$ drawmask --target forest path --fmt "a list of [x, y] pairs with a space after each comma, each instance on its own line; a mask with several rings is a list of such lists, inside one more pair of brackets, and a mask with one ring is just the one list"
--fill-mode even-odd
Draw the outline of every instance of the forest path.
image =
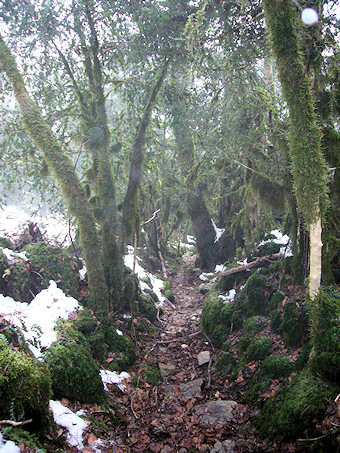
[[[193, 264], [193, 257], [186, 255], [183, 263], [172, 281], [172, 289], [175, 296], [174, 308], [167, 304], [162, 307], [161, 325], [157, 335], [153, 339], [146, 335], [146, 344], [140, 344], [141, 353], [138, 358], [136, 367], [138, 376], [148, 367], [159, 367], [164, 381], [153, 386], [141, 382], [136, 389], [132, 387], [123, 398], [125, 409], [123, 415], [126, 425], [124, 436], [126, 448], [121, 444], [117, 451], [170, 453], [175, 452], [232, 452], [234, 442], [230, 439], [234, 425], [232, 411], [237, 404], [211, 384], [212, 347], [200, 328], [200, 319], [204, 296], [198, 291], [200, 280], [190, 275], [189, 269]], [[204, 351], [203, 364], [199, 365], [197, 356]], [[225, 440], [224, 445], [216, 443]]]

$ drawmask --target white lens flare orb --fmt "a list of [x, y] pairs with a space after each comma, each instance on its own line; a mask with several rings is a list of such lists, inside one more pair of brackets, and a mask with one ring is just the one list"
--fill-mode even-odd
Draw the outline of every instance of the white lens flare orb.
[[318, 20], [318, 13], [312, 8], [306, 8], [302, 10], [302, 15], [301, 17], [303, 22], [307, 25], [311, 25], [315, 24]]

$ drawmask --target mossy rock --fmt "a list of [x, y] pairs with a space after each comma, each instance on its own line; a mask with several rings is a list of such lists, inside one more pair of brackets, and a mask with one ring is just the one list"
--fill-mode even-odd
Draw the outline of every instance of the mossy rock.
[[265, 296], [265, 287], [267, 280], [265, 276], [254, 273], [248, 280], [246, 284], [245, 291], [247, 295], [245, 307], [247, 315], [262, 315], [266, 313], [267, 309], [267, 300]]
[[260, 368], [260, 373], [272, 379], [276, 379], [282, 377], [286, 377], [290, 375], [293, 371], [295, 367], [294, 361], [288, 357], [283, 355], [277, 355], [275, 356], [270, 356], [265, 358]]
[[222, 377], [226, 375], [232, 371], [236, 364], [235, 360], [230, 352], [223, 352], [219, 358], [216, 363], [216, 367]]
[[340, 313], [340, 294], [336, 287], [321, 287], [318, 295], [311, 304], [312, 329], [311, 333], [312, 341], [312, 351], [310, 359], [310, 366], [316, 372], [321, 374], [328, 379], [335, 381], [339, 380], [340, 376], [340, 329], [339, 325]]
[[0, 415], [1, 419], [14, 419], [18, 421], [22, 421], [28, 419], [33, 419], [32, 428], [37, 429], [47, 425], [48, 421], [49, 407], [49, 401], [51, 398], [51, 378], [49, 370], [45, 364], [25, 354], [21, 351], [15, 351], [10, 348], [4, 335], [0, 335], [0, 369], [3, 370], [0, 376]]
[[272, 332], [279, 333], [281, 324], [282, 322], [282, 313], [274, 310], [271, 314], [270, 317], [270, 323]]
[[237, 349], [240, 354], [244, 353], [246, 351], [250, 344], [253, 339], [253, 335], [247, 334], [248, 335], [243, 335], [240, 339], [237, 344]]
[[165, 294], [165, 296], [169, 301], [173, 303], [175, 301], [175, 297], [172, 291], [173, 290], [166, 290], [164, 296]]
[[257, 251], [255, 252], [256, 256], [261, 257], [278, 253], [280, 252], [281, 245], [274, 243], [276, 242], [268, 242], [258, 247]]
[[138, 299], [139, 307], [139, 312], [152, 322], [156, 321], [157, 315], [157, 309], [156, 309], [154, 300], [152, 299], [150, 295], [146, 295], [140, 294]]
[[85, 309], [79, 311], [76, 318], [71, 325], [85, 336], [91, 351], [92, 356], [99, 362], [103, 363], [106, 357], [107, 351], [104, 340], [104, 331], [99, 321], [93, 315], [88, 309], [84, 308]]
[[258, 338], [256, 338], [251, 341], [246, 351], [246, 356], [248, 361], [261, 360], [262, 360], [268, 355], [269, 355], [272, 344], [272, 339], [266, 336], [261, 336]]
[[104, 340], [108, 348], [108, 351], [114, 354], [114, 360], [110, 362], [109, 366], [110, 370], [117, 371], [122, 371], [127, 369], [135, 362], [136, 356], [134, 344], [132, 340], [127, 336], [118, 332], [116, 328], [112, 325], [108, 325], [105, 329]]
[[44, 453], [48, 452], [42, 446], [37, 435], [33, 433], [26, 431], [20, 427], [8, 426], [3, 426], [1, 429], [1, 433], [6, 440], [10, 440], [14, 441], [17, 445], [24, 444], [25, 450], [27, 452]]
[[249, 334], [255, 334], [262, 331], [268, 324], [268, 322], [266, 318], [262, 316], [257, 315], [249, 318], [245, 321], [242, 331], [244, 335]]
[[152, 386], [154, 386], [162, 382], [162, 377], [159, 369], [155, 367], [148, 365], [143, 365], [141, 369], [141, 376], [143, 381]]
[[159, 302], [158, 297], [154, 291], [150, 289], [147, 288], [143, 290], [143, 292], [151, 296], [152, 299], [155, 303]]
[[164, 281], [163, 284], [162, 292], [164, 293], [168, 290], [172, 290], [172, 285], [171, 281]]
[[283, 293], [279, 291], [276, 291], [271, 297], [268, 305], [270, 310], [274, 310], [278, 308], [285, 297]]
[[45, 354], [45, 360], [49, 367], [51, 373], [53, 394], [56, 399], [66, 398], [83, 403], [99, 403], [104, 401], [105, 395], [103, 384], [100, 377], [99, 366], [92, 356], [85, 337], [82, 333], [71, 327], [67, 327], [65, 323], [58, 326], [58, 333], [59, 339], [51, 345]]
[[10, 267], [10, 274], [8, 278], [7, 286], [6, 290], [6, 294], [14, 299], [14, 300], [24, 302], [30, 302], [32, 299], [32, 275], [26, 262], [21, 262], [13, 263]]
[[286, 345], [293, 347], [297, 346], [301, 346], [303, 338], [307, 335], [308, 329], [308, 324], [307, 313], [304, 305], [298, 305], [294, 302], [289, 302], [284, 305], [282, 317], [282, 320], [279, 331]]
[[13, 250], [13, 245], [12, 243], [8, 238], [4, 237], [0, 237], [0, 249], [3, 248], [7, 248]]
[[266, 434], [270, 437], [282, 437], [286, 439], [293, 439], [301, 435], [306, 429], [310, 428], [314, 420], [323, 413], [329, 403], [328, 401], [333, 400], [336, 395], [336, 390], [331, 388], [326, 382], [314, 376], [309, 371], [305, 370], [297, 375], [286, 388], [275, 394], [275, 396], [267, 400], [265, 404], [262, 412], [257, 421], [258, 427]]
[[[231, 302], [226, 303], [218, 297], [218, 293], [211, 291], [204, 300], [202, 314], [202, 325], [207, 334], [212, 336], [212, 341], [216, 341], [216, 346], [221, 347], [223, 343], [228, 337], [231, 327], [231, 325], [235, 317], [234, 315], [236, 308], [235, 304]], [[238, 317], [234, 320], [238, 323]]]
[[[249, 276], [249, 272], [245, 271], [244, 271], [226, 276], [219, 277], [215, 285], [216, 290], [221, 291], [229, 291], [234, 288], [234, 287], [244, 283], [247, 279]], [[234, 266], [228, 266], [227, 269], [229, 269], [238, 266], [236, 265]]]
[[79, 261], [65, 250], [41, 242], [25, 246], [23, 250], [28, 252], [28, 256], [34, 272], [32, 275], [33, 280], [37, 289], [47, 288], [51, 279], [56, 281], [58, 285], [66, 294], [78, 299], [79, 295], [80, 286], [79, 271], [81, 267]]

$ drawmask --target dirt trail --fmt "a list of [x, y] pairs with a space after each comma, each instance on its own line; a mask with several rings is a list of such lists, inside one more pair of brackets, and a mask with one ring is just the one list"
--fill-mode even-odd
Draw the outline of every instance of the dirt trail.
[[[132, 388], [124, 398], [126, 429], [125, 428], [126, 443], [129, 447], [120, 446], [117, 451], [173, 453], [171, 452], [210, 452], [218, 440], [230, 439], [232, 427], [230, 419], [221, 417], [218, 413], [230, 413], [236, 404], [231, 402], [228, 407], [213, 407], [216, 401], [221, 405], [227, 398], [210, 385], [212, 348], [200, 328], [200, 318], [204, 296], [198, 292], [199, 278], [190, 279], [188, 269], [192, 264], [192, 257], [186, 256], [184, 262], [171, 283], [175, 297], [175, 309], [168, 304], [163, 307], [162, 322], [157, 337], [149, 339], [147, 344], [143, 345], [143, 354], [139, 357], [137, 368], [147, 365], [160, 368], [163, 378], [162, 383], [152, 387], [147, 384], [142, 384], [136, 389]], [[197, 355], [206, 350], [205, 364], [199, 365]], [[216, 452], [234, 451], [231, 449], [217, 449]], [[211, 419], [204, 416], [208, 412]], [[204, 406], [209, 403], [209, 407]]]

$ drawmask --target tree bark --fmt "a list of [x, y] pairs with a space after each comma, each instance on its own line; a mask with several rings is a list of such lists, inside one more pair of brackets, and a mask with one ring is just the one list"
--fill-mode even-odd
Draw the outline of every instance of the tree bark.
[[310, 295], [313, 299], [319, 288], [321, 277], [321, 257], [322, 245], [320, 237], [321, 231], [321, 218], [328, 206], [327, 185], [328, 180], [326, 163], [321, 150], [321, 131], [317, 121], [310, 83], [305, 74], [305, 67], [301, 57], [297, 32], [294, 26], [294, 19], [295, 11], [291, 0], [264, 0], [263, 4], [266, 20], [272, 43], [272, 49], [276, 59], [282, 90], [288, 106], [290, 118], [289, 143], [293, 181], [298, 210], [303, 213], [311, 233], [310, 242], [311, 246], [310, 277], [311, 275]]
[[137, 130], [132, 149], [131, 156], [131, 161], [127, 191], [123, 202], [122, 213], [122, 247], [123, 249], [128, 240], [133, 240], [135, 232], [139, 238], [140, 220], [139, 208], [140, 200], [140, 196], [139, 192], [142, 179], [143, 169], [143, 151], [145, 143], [145, 136], [148, 125], [149, 125], [152, 112], [157, 96], [166, 75], [169, 64], [169, 59], [166, 59], [163, 66], [156, 83], [153, 88], [145, 108]]
[[108, 312], [108, 293], [102, 263], [102, 256], [100, 252], [100, 244], [96, 232], [96, 225], [83, 188], [75, 173], [74, 164], [63, 152], [49, 126], [42, 116], [37, 105], [31, 98], [27, 91], [21, 74], [17, 67], [15, 59], [0, 35], [0, 71], [4, 71], [12, 85], [15, 97], [20, 107], [23, 123], [28, 134], [34, 143], [42, 152], [49, 166], [59, 183], [70, 213], [76, 217], [79, 226], [81, 243], [87, 268], [89, 288], [89, 304], [100, 318], [105, 317]]

